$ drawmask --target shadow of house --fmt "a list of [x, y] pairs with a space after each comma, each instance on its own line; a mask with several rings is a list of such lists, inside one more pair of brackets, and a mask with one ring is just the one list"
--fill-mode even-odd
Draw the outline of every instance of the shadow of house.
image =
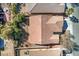
[[73, 50], [78, 51], [79, 51], [79, 45], [75, 43], [73, 43]]

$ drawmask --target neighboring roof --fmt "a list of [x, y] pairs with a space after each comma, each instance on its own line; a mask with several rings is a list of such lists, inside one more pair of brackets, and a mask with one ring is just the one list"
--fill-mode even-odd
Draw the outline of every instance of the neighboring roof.
[[65, 8], [65, 4], [57, 3], [38, 3], [36, 4], [28, 4], [28, 8], [31, 14], [32, 13], [64, 13]]

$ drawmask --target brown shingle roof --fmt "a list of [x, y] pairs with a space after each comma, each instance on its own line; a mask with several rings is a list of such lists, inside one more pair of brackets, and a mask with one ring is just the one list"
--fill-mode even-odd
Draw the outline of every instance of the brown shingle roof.
[[[63, 5], [65, 4], [55, 3], [38, 3], [36, 4], [31, 8], [30, 13], [64, 13], [65, 6]], [[29, 6], [28, 8], [30, 8]]]

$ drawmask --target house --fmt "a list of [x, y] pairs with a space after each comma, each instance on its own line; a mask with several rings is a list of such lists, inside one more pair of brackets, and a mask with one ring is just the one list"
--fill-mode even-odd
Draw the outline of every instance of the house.
[[[27, 55], [32, 56], [58, 56], [63, 55], [63, 51], [62, 48], [63, 50], [63, 45], [60, 45], [60, 35], [63, 31], [64, 16], [65, 10], [65, 5], [60, 3], [54, 3], [56, 4], [52, 3], [29, 3], [31, 4], [27, 3], [26, 6], [27, 7], [25, 13], [28, 13], [29, 15], [29, 21], [28, 32], [29, 34], [27, 42], [24, 42], [26, 43], [28, 42], [29, 43], [31, 44], [27, 46], [29, 47], [21, 47], [19, 48], [20, 52], [20, 55], [22, 56], [26, 55], [25, 56]], [[42, 50], [41, 48], [42, 46]]]
[[65, 9], [65, 5], [60, 3], [38, 3], [34, 4], [30, 4], [30, 6], [28, 3], [28, 10], [30, 14], [29, 20], [30, 18], [29, 23], [29, 37], [28, 42], [32, 44], [39, 44], [43, 45], [54, 44], [59, 44], [59, 38], [60, 34], [58, 33], [62, 33], [62, 30], [64, 18]]
[[[30, 3], [32, 4], [27, 3], [26, 6], [27, 7], [26, 10], [29, 15], [29, 23], [28, 32], [29, 34], [27, 42], [31, 44], [31, 45], [27, 47], [23, 47], [19, 48], [20, 52], [20, 55], [22, 56], [26, 55], [25, 56], [27, 55], [32, 56], [58, 56], [63, 55], [63, 49], [62, 51], [63, 46], [61, 45], [60, 44], [60, 35], [63, 31], [64, 16], [65, 10], [65, 5], [60, 3], [54, 3], [56, 4], [52, 3]], [[43, 47], [42, 49], [40, 48]]]

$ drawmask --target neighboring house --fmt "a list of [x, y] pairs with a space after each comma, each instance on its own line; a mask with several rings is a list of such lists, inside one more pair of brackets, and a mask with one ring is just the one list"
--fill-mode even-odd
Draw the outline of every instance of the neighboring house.
[[39, 44], [43, 45], [54, 44], [59, 44], [59, 36], [61, 32], [62, 34], [62, 30], [64, 18], [65, 9], [65, 5], [60, 3], [50, 3], [52, 4], [48, 3], [40, 3], [42, 4], [38, 3], [33, 5], [28, 5], [29, 13], [31, 14], [29, 18], [30, 19], [29, 22], [29, 37], [28, 42], [32, 44]]

